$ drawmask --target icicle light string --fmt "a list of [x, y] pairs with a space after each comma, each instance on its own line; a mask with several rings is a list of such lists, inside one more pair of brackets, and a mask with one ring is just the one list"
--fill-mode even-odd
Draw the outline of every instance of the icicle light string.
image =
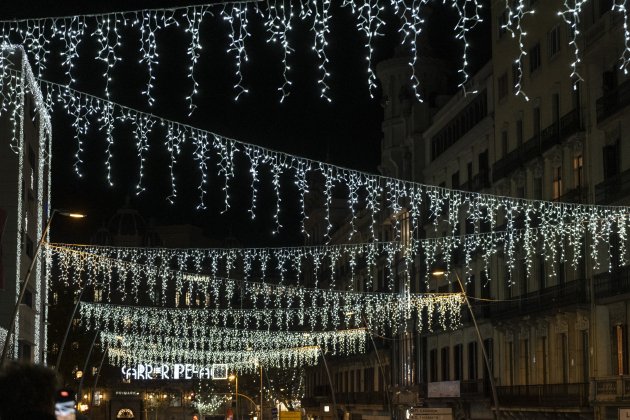
[[[523, 29], [522, 22], [527, 15], [536, 13], [533, 9], [527, 10], [528, 5], [527, 5], [525, 0], [519, 0], [515, 2], [512, 0], [506, 0], [506, 8], [507, 20], [503, 27], [505, 30], [509, 31], [512, 37], [517, 39], [519, 50], [519, 55], [514, 62], [517, 72], [517, 78], [514, 82], [514, 91], [516, 96], [522, 96], [527, 102], [529, 98], [523, 90], [522, 82], [524, 73], [523, 70], [523, 64], [524, 58], [527, 54], [524, 40], [527, 34]], [[511, 3], [514, 3], [515, 9], [516, 10], [512, 11]]]
[[461, 306], [464, 302], [462, 293], [412, 295], [409, 299], [400, 299], [382, 303], [374, 301], [367, 304], [336, 306], [333, 312], [327, 307], [309, 306], [305, 308], [240, 309], [171, 308], [90, 303], [82, 303], [80, 308], [81, 322], [88, 329], [95, 329], [107, 331], [126, 331], [132, 335], [151, 334], [158, 330], [165, 335], [185, 335], [202, 336], [208, 327], [220, 327], [236, 329], [268, 329], [282, 331], [302, 330], [307, 328], [311, 331], [349, 329], [365, 327], [383, 334], [387, 332], [394, 334], [403, 329], [409, 319], [403, 317], [408, 314], [418, 320], [419, 329], [426, 327], [430, 330], [436, 325], [445, 330], [457, 328], [460, 324]]
[[124, 340], [122, 343], [108, 348], [108, 356], [111, 364], [121, 366], [132, 366], [137, 364], [156, 363], [160, 364], [165, 363], [174, 364], [183, 362], [203, 366], [209, 366], [213, 364], [226, 364], [230, 366], [230, 370], [242, 373], [252, 373], [256, 372], [260, 364], [268, 368], [274, 368], [285, 369], [317, 364], [321, 350], [316, 346], [263, 351], [213, 352], [168, 348], [141, 346], [143, 345], [126, 347]]
[[[272, 185], [277, 199], [274, 216], [275, 232], [280, 228], [281, 194], [280, 175], [292, 172], [298, 185], [309, 175], [317, 173], [324, 178], [324, 200], [328, 237], [331, 229], [330, 206], [334, 187], [341, 185], [353, 194], [348, 203], [355, 203], [357, 193], [375, 220], [379, 202], [385, 202], [393, 215], [410, 208], [411, 225], [416, 227], [424, 224], [426, 220], [420, 209], [428, 208], [428, 219], [434, 223], [436, 231], [445, 219], [453, 233], [461, 222], [460, 214], [468, 214], [470, 223], [490, 222], [496, 225], [498, 219], [504, 218], [509, 230], [516, 226], [516, 221], [526, 219], [531, 221], [525, 229], [539, 227], [546, 229], [553, 226], [574, 236], [584, 235], [584, 225], [589, 228], [585, 231], [592, 236], [620, 234], [620, 229], [629, 222], [628, 208], [620, 206], [603, 206], [522, 199], [447, 189], [360, 172], [275, 151], [224, 137], [214, 133], [154, 116], [54, 83], [38, 79], [45, 91], [48, 105], [61, 104], [64, 110], [74, 117], [78, 138], [89, 128], [91, 118], [109, 119], [108, 128], [121, 126], [128, 122], [135, 126], [139, 164], [138, 191], [143, 191], [143, 163], [147, 158], [149, 135], [155, 137], [158, 131], [165, 137], [164, 144], [171, 153], [171, 173], [180, 147], [187, 141], [193, 142], [199, 149], [195, 154], [202, 176], [199, 186], [201, 206], [203, 207], [206, 191], [206, 181], [212, 150], [217, 154], [217, 169], [224, 180], [226, 207], [229, 207], [229, 183], [235, 172], [233, 157], [239, 153], [249, 159], [253, 186], [257, 185], [262, 166], [268, 167], [273, 175]], [[13, 115], [20, 106], [19, 96], [4, 95], [2, 108]], [[20, 82], [19, 72], [5, 68], [3, 84], [8, 85], [11, 92]], [[609, 218], [616, 221], [611, 230], [604, 229], [600, 221]], [[112, 136], [109, 138], [105, 161], [111, 161]], [[256, 190], [253, 191], [251, 214], [255, 215]], [[90, 108], [77, 114], [74, 103]], [[400, 238], [400, 223], [395, 223], [395, 237]], [[176, 188], [168, 198], [174, 200], [176, 196]], [[82, 146], [77, 153], [80, 160]], [[170, 182], [175, 186], [175, 175]]]
[[[146, 276], [151, 287], [157, 287], [159, 276], [173, 272], [183, 288], [184, 282], [196, 281], [200, 283], [210, 278], [206, 273], [218, 278], [222, 274], [226, 275], [238, 269], [245, 281], [254, 276], [279, 279], [281, 286], [288, 277], [293, 281], [302, 282], [306, 273], [303, 269], [312, 269], [316, 289], [322, 265], [327, 266], [333, 274], [338, 261], [350, 264], [351, 277], [348, 284], [355, 282], [357, 260], [362, 259], [367, 270], [366, 287], [372, 289], [372, 271], [377, 265], [377, 260], [384, 256], [392, 271], [398, 254], [405, 259], [408, 271], [418, 255], [426, 267], [425, 280], [430, 280], [430, 267], [439, 260], [451, 265], [459, 252], [464, 255], [466, 267], [471, 267], [474, 258], [479, 258], [483, 263], [483, 269], [488, 279], [493, 279], [488, 265], [492, 257], [499, 253], [505, 255], [510, 269], [506, 275], [509, 281], [518, 261], [524, 261], [530, 269], [540, 254], [554, 266], [560, 262], [568, 262], [576, 268], [583, 257], [582, 252], [585, 234], [588, 230], [604, 230], [603, 240], [596, 238], [591, 253], [597, 267], [601, 260], [610, 259], [613, 231], [611, 219], [591, 220], [577, 228], [570, 230], [551, 224], [533, 228], [531, 218], [526, 218], [520, 225], [520, 230], [512, 226], [506, 230], [413, 240], [410, 245], [405, 246], [397, 242], [285, 248], [230, 248], [196, 249], [128, 248], [55, 244], [47, 246], [60, 255], [64, 267], [76, 266], [85, 258], [97, 259], [102, 258], [110, 273], [112, 268], [133, 276], [134, 282], [140, 282]], [[628, 261], [627, 225], [618, 223], [619, 252], [621, 261]], [[95, 264], [89, 276], [98, 276], [100, 271]], [[335, 280], [332, 276], [329, 287], [335, 287]], [[273, 283], [266, 283], [264, 287], [273, 287]], [[602, 225], [596, 229], [588, 225]], [[474, 274], [468, 269], [467, 277]], [[390, 292], [394, 285], [390, 282]]]
[[578, 40], [580, 33], [580, 15], [582, 11], [582, 8], [589, 0], [564, 0], [563, 5], [563, 9], [558, 13], [569, 27], [571, 36], [569, 44], [573, 49], [574, 53], [574, 58], [572, 63], [570, 64], [571, 72], [570, 76], [573, 82], [574, 89], [576, 89], [579, 82], [583, 81], [583, 79], [579, 73], [578, 68], [581, 62]]
[[[335, 355], [348, 355], [363, 352], [366, 346], [367, 334], [365, 329], [308, 332], [294, 331], [269, 331], [243, 330], [209, 327], [200, 335], [182, 335], [166, 336], [162, 334], [126, 335], [127, 339], [123, 340], [125, 344], [133, 347], [146, 346], [209, 352], [216, 351], [245, 351], [276, 350], [287, 348], [314, 346], [318, 346], [325, 352]], [[109, 332], [101, 331], [101, 340], [113, 346], [126, 332], [118, 330], [113, 330]]]
[[167, 304], [164, 300], [165, 283], [171, 284], [165, 289], [172, 290], [173, 280], [176, 288], [170, 295], [175, 295], [175, 301], [166, 306], [204, 306], [215, 309], [231, 304], [239, 290], [254, 307], [266, 309], [298, 309], [302, 323], [305, 312], [316, 306], [330, 314], [334, 321], [342, 307], [380, 308], [388, 306], [397, 311], [411, 300], [416, 308], [426, 306], [425, 297], [433, 298], [433, 294], [419, 294], [401, 295], [397, 293], [367, 292], [356, 292], [345, 290], [317, 289], [268, 283], [261, 283], [204, 275], [184, 273], [161, 269], [152, 269], [148, 266], [131, 262], [123, 262], [79, 252], [59, 252], [58, 248], [48, 248], [58, 263], [61, 272], [59, 279], [67, 284], [71, 281], [82, 287], [105, 283], [106, 287], [96, 286], [100, 290], [107, 288], [108, 297], [114, 292], [120, 293], [124, 301], [130, 293], [138, 303], [140, 293], [147, 296], [156, 305], [158, 293], [162, 292], [162, 305]]

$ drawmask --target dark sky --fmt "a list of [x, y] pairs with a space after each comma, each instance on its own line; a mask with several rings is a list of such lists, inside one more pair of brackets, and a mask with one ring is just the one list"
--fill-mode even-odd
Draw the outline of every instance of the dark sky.
[[[228, 28], [216, 18], [209, 18], [201, 28], [203, 52], [195, 71], [201, 94], [195, 99], [198, 109], [189, 118], [185, 96], [191, 86], [186, 76], [188, 39], [182, 29], [167, 29], [158, 33], [159, 63], [156, 74], [156, 105], [150, 109], [141, 93], [146, 76], [145, 67], [137, 63], [138, 31], [123, 32], [122, 61], [113, 72], [112, 99], [117, 102], [241, 140], [302, 156], [375, 173], [379, 161], [382, 114], [379, 91], [374, 99], [369, 98], [366, 77], [364, 38], [357, 31], [349, 11], [333, 6], [328, 48], [332, 104], [319, 98], [317, 83], [317, 58], [311, 49], [312, 33], [296, 19], [290, 41], [296, 50], [290, 58], [292, 94], [281, 105], [277, 89], [281, 84], [281, 49], [265, 43], [266, 35], [259, 19], [251, 17], [248, 50], [251, 60], [243, 65], [243, 73], [250, 92], [234, 102], [234, 59], [226, 54]], [[297, 198], [289, 176], [282, 180], [286, 193], [281, 220], [286, 227], [279, 238], [270, 236], [273, 220], [269, 209], [276, 205], [273, 193], [269, 188], [261, 190], [259, 215], [255, 222], [250, 222], [247, 212], [250, 197], [248, 167], [241, 165], [232, 189], [232, 210], [222, 216], [223, 201], [218, 178], [212, 164], [207, 211], [196, 210], [198, 174], [190, 157], [191, 149], [185, 149], [177, 169], [180, 197], [174, 206], [164, 199], [169, 193], [168, 158], [160, 136], [153, 136], [145, 177], [147, 192], [135, 196], [138, 163], [130, 127], [116, 130], [115, 160], [113, 168], [115, 187], [107, 187], [103, 162], [105, 143], [103, 135], [92, 129], [85, 144], [84, 177], [80, 179], [73, 173], [72, 164], [76, 146], [68, 118], [60, 111], [53, 115], [54, 136], [53, 207], [79, 209], [89, 214], [89, 220], [82, 228], [72, 229], [59, 220], [56, 240], [87, 241], [96, 228], [127, 200], [147, 218], [153, 218], [160, 223], [191, 223], [203, 226], [211, 237], [222, 238], [230, 232], [245, 245], [299, 243], [301, 237], [297, 228]], [[148, 7], [155, 8], [196, 3], [177, 1], [70, 1], [30, 0], [26, 2], [0, 2], [0, 15], [2, 19], [117, 11]], [[456, 21], [450, 9], [437, 4], [427, 26], [427, 42], [439, 55], [453, 59], [455, 71], [461, 54], [450, 30]], [[103, 96], [102, 64], [93, 59], [97, 45], [92, 39], [80, 46], [81, 59], [76, 70], [77, 88], [99, 96]], [[397, 20], [386, 14], [387, 35], [377, 42], [374, 63], [392, 56], [398, 41], [396, 30]], [[476, 30], [472, 40], [472, 61], [477, 67], [489, 57], [487, 24]], [[50, 67], [43, 77], [61, 83], [66, 81], [54, 49], [61, 45], [53, 42]], [[270, 178], [263, 175], [261, 185]]]

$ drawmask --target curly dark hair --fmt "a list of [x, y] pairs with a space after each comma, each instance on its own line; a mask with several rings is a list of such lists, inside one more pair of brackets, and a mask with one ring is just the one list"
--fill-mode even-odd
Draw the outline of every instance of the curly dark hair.
[[60, 377], [54, 370], [44, 366], [21, 362], [10, 362], [0, 369], [0, 420], [6, 420], [21, 419], [39, 417], [54, 416], [54, 408], [56, 393], [60, 386]]

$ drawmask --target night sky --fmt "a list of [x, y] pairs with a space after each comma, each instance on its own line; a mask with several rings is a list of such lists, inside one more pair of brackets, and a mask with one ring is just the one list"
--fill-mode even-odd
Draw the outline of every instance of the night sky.
[[[372, 100], [367, 89], [364, 38], [358, 32], [349, 10], [333, 6], [328, 50], [332, 104], [320, 98], [317, 83], [317, 57], [311, 49], [313, 34], [296, 18], [290, 41], [296, 51], [290, 56], [292, 92], [281, 105], [277, 88], [282, 85], [281, 48], [265, 44], [267, 36], [259, 18], [250, 17], [249, 60], [243, 67], [244, 83], [251, 91], [234, 102], [234, 59], [225, 53], [228, 43], [228, 28], [216, 18], [209, 18], [201, 27], [203, 50], [195, 71], [201, 92], [194, 100], [198, 107], [190, 118], [185, 97], [191, 86], [186, 74], [189, 61], [185, 51], [190, 41], [182, 29], [166, 29], [158, 33], [159, 64], [156, 73], [155, 106], [149, 108], [145, 97], [141, 95], [147, 75], [144, 65], [137, 63], [139, 42], [136, 30], [124, 32], [121, 62], [112, 73], [111, 98], [116, 102], [244, 141], [317, 160], [376, 173], [380, 150], [382, 112], [380, 90]], [[85, 242], [127, 200], [147, 219], [160, 223], [190, 223], [202, 226], [209, 237], [220, 239], [232, 233], [244, 246], [299, 244], [302, 240], [298, 226], [297, 194], [289, 176], [282, 180], [286, 192], [280, 221], [285, 227], [280, 236], [271, 236], [273, 224], [271, 209], [276, 204], [271, 188], [261, 188], [257, 220], [250, 222], [248, 212], [250, 198], [248, 166], [240, 165], [232, 189], [232, 209], [223, 215], [222, 182], [212, 164], [207, 210], [197, 210], [199, 175], [190, 155], [192, 148], [185, 148], [177, 169], [179, 197], [175, 206], [165, 201], [170, 192], [169, 161], [161, 136], [153, 136], [145, 176], [146, 191], [139, 196], [135, 194], [138, 166], [131, 127], [116, 129], [113, 168], [114, 188], [107, 186], [104, 163], [105, 140], [102, 133], [93, 128], [85, 144], [83, 178], [77, 178], [72, 167], [76, 145], [66, 113], [54, 112], [53, 207], [85, 211], [90, 219], [79, 227], [59, 219], [53, 232], [53, 241]], [[203, 3], [183, 1], [68, 1], [31, 0], [19, 2], [0, 2], [1, 19], [119, 11], [146, 7], [157, 8]], [[455, 14], [447, 7], [435, 4], [425, 32], [426, 41], [436, 53], [452, 61], [455, 72], [460, 64], [461, 46], [454, 40], [451, 29], [456, 23]], [[93, 59], [97, 46], [96, 40], [86, 40], [79, 48], [81, 58], [76, 71], [77, 89], [103, 97], [103, 64]], [[473, 66], [479, 68], [490, 56], [489, 14], [486, 9], [486, 23], [475, 29], [471, 41]], [[397, 20], [386, 14], [387, 36], [378, 39], [373, 63], [392, 57], [398, 43]], [[64, 84], [67, 79], [60, 68], [57, 50], [61, 45], [53, 42], [50, 64], [43, 78]], [[270, 185], [266, 173], [261, 179], [261, 185]]]

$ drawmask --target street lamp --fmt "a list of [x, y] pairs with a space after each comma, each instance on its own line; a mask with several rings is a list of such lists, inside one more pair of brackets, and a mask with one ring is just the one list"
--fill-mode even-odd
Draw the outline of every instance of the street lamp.
[[235, 381], [235, 390], [236, 416], [235, 414], [236, 420], [240, 419], [239, 418], [239, 412], [238, 407], [239, 409], [238, 398], [238, 376], [234, 373], [233, 373], [229, 375], [228, 379], [231, 381]]
[[53, 218], [57, 214], [68, 217], [77, 219], [84, 218], [84, 214], [60, 211], [56, 209], [53, 209], [36, 247], [31, 263], [25, 275], [22, 286], [9, 323], [2, 354], [0, 361], [0, 366], [2, 366], [6, 361], [18, 312], [27, 288], [29, 279], [38, 257], [41, 246], [45, 240]]
[[[495, 405], [495, 409], [493, 414], [495, 419], [498, 418], [499, 406], [499, 402], [493, 375], [492, 369], [491, 369], [488, 357], [480, 331], [471, 305], [460, 278], [456, 270], [453, 270], [464, 298], [464, 300], [469, 310], [476, 333], [486, 367], [491, 388], [493, 400]], [[436, 267], [432, 272], [432, 275], [437, 277], [444, 276], [447, 274], [445, 269]]]

